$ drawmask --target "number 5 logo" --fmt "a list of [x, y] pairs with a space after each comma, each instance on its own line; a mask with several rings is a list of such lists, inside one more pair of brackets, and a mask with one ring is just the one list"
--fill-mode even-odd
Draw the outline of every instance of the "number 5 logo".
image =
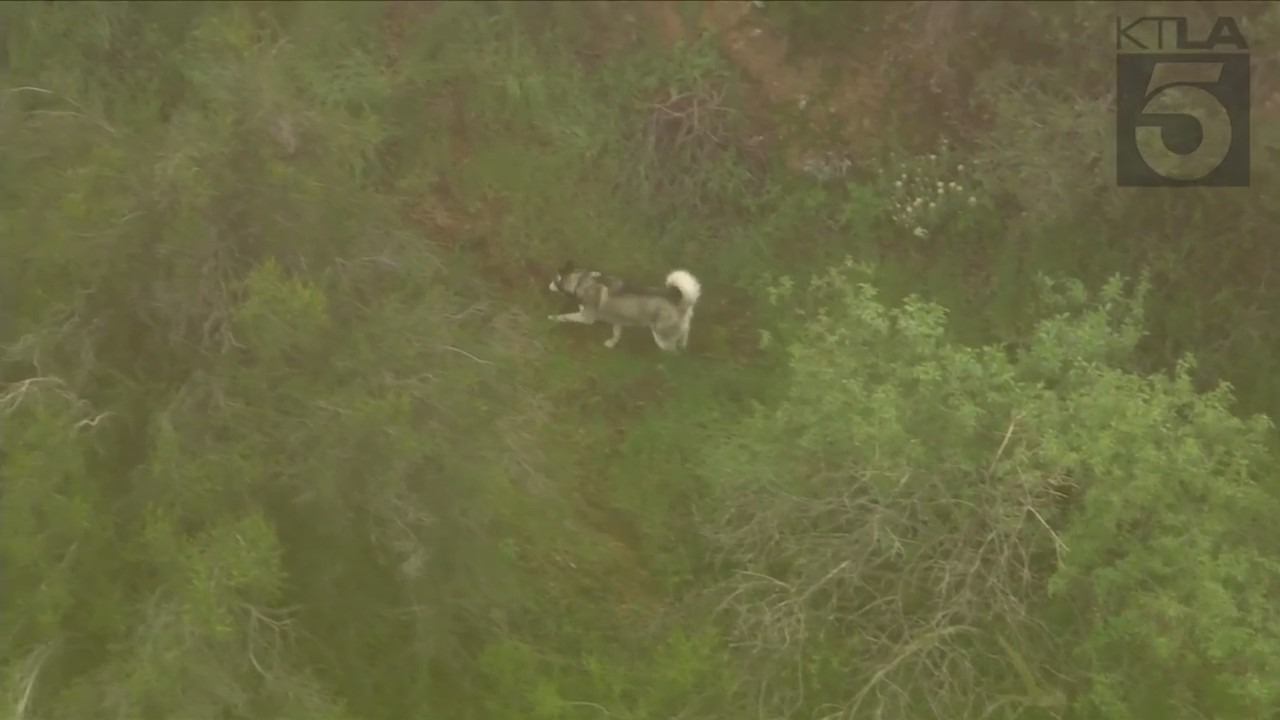
[[1117, 56], [1117, 182], [1122, 186], [1248, 186], [1249, 174], [1249, 59], [1247, 54], [1126, 54]]
[[[1139, 153], [1150, 168], [1163, 177], [1184, 181], [1194, 181], [1205, 177], [1222, 164], [1231, 149], [1232, 137], [1231, 116], [1219, 98], [1204, 87], [1217, 87], [1222, 76], [1223, 62], [1160, 62], [1155, 65], [1146, 89], [1144, 106], [1136, 121], [1135, 133]], [[1191, 139], [1197, 136], [1200, 141], [1189, 151], [1169, 147], [1169, 140]]]

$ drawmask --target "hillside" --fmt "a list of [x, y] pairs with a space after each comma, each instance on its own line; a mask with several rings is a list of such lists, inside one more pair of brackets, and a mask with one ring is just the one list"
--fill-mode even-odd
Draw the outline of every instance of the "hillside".
[[[1126, 14], [1238, 15], [1253, 58], [1250, 188], [1119, 188], [1114, 177], [1113, 3], [534, 3], [29, 3], [0, 5], [0, 628], [0, 709], [12, 720], [267, 720], [885, 719], [1280, 720], [1280, 631], [1271, 602], [1280, 590], [1280, 445], [1273, 419], [1280, 416], [1279, 13], [1273, 3], [1128, 3]], [[648, 286], [685, 267], [703, 284], [687, 352], [664, 355], [641, 327], [607, 350], [608, 328], [549, 322], [569, 302], [546, 288], [565, 259]]]

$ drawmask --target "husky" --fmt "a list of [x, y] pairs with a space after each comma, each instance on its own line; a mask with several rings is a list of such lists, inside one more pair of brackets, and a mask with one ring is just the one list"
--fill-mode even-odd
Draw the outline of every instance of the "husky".
[[672, 352], [686, 347], [694, 308], [701, 294], [700, 282], [690, 273], [679, 268], [668, 274], [664, 288], [632, 287], [617, 277], [577, 268], [568, 260], [549, 285], [550, 291], [562, 293], [578, 302], [579, 308], [577, 312], [548, 316], [552, 321], [591, 324], [600, 322], [612, 324], [612, 336], [603, 343], [608, 348], [613, 349], [620, 339], [624, 327], [649, 326], [655, 342], [662, 351]]

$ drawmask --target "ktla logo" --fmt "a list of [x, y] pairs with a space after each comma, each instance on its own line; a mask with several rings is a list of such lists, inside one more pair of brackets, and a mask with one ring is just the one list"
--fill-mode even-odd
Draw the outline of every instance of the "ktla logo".
[[1250, 58], [1246, 42], [1235, 18], [1218, 17], [1204, 40], [1189, 39], [1189, 23], [1186, 17], [1155, 16], [1124, 20], [1117, 18], [1117, 96], [1116, 137], [1117, 185], [1124, 187], [1245, 187], [1250, 183]]

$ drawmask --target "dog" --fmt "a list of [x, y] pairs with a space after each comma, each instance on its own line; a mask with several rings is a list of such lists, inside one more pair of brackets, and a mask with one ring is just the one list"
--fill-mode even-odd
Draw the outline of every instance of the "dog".
[[693, 312], [701, 293], [701, 284], [691, 273], [678, 268], [667, 275], [665, 288], [633, 287], [616, 277], [578, 268], [569, 260], [558, 272], [548, 288], [574, 299], [580, 305], [577, 312], [548, 316], [552, 321], [591, 324], [600, 322], [612, 324], [612, 336], [603, 344], [612, 350], [619, 341], [624, 327], [649, 326], [655, 342], [662, 351], [674, 352], [687, 346]]

